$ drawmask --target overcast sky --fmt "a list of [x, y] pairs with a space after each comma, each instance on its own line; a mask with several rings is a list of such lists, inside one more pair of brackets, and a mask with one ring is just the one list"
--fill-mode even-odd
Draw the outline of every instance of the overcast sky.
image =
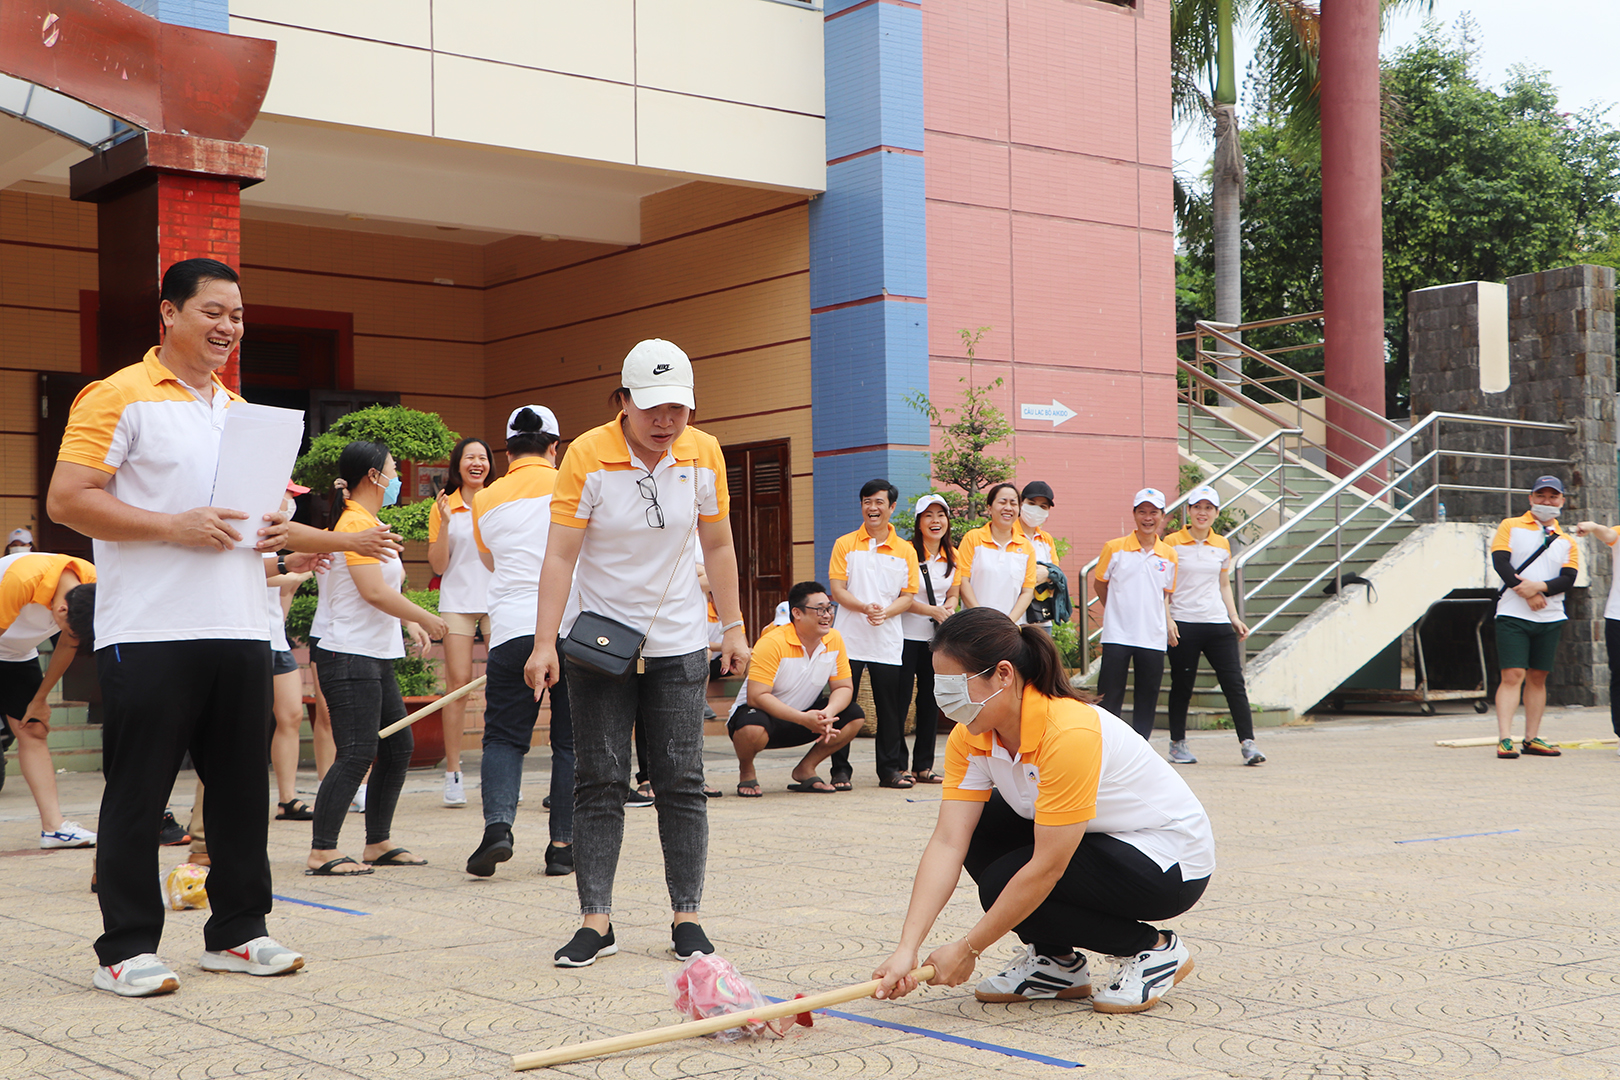
[[[1425, 18], [1437, 20], [1450, 31], [1461, 14], [1468, 13], [1476, 24], [1479, 75], [1487, 85], [1499, 88], [1511, 67], [1520, 63], [1548, 71], [1563, 109], [1573, 112], [1594, 103], [1617, 105], [1607, 116], [1610, 123], [1620, 128], [1620, 4], [1617, 0], [1435, 0], [1432, 14], [1403, 13], [1392, 18], [1383, 38], [1382, 52], [1387, 55], [1420, 36]], [[1175, 149], [1176, 172], [1196, 178], [1207, 169], [1211, 146], [1200, 133], [1178, 131]], [[1240, 116], [1248, 116], [1247, 102], [1241, 101], [1243, 76], [1249, 62], [1249, 46], [1239, 38]]]

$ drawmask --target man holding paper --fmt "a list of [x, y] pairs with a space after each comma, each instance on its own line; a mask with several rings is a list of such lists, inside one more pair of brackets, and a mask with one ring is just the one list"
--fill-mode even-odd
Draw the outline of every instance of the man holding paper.
[[[267, 512], [255, 546], [237, 546], [258, 524], [244, 510], [212, 505], [226, 411], [243, 401], [216, 377], [243, 337], [243, 303], [235, 270], [214, 260], [194, 259], [173, 264], [164, 275], [159, 296], [165, 342], [134, 364], [84, 389], [73, 405], [46, 501], [52, 519], [93, 538], [99, 580], [95, 620], [96, 660], [105, 703], [103, 749], [106, 783], [100, 815], [99, 896], [104, 922], [93, 985], [121, 996], [137, 997], [174, 991], [179, 979], [156, 955], [164, 919], [152, 834], [187, 749], [209, 790], [207, 808], [212, 865], [202, 969], [274, 976], [300, 968], [304, 958], [266, 935], [272, 888], [266, 848], [268, 829], [266, 751], [271, 695], [271, 656], [265, 608], [266, 562], [262, 554], [289, 544], [285, 514]], [[312, 555], [292, 555], [282, 562], [299, 572], [321, 562]], [[291, 546], [307, 547], [324, 535], [303, 529]], [[275, 464], [278, 486], [290, 472], [291, 457]], [[279, 511], [279, 498], [264, 510]]]

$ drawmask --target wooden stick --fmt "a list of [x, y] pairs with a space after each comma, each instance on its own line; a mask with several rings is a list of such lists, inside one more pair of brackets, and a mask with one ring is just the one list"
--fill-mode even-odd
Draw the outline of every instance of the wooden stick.
[[[514, 1070], [521, 1071], [557, 1065], [714, 1033], [758, 1021], [765, 1021], [817, 1010], [871, 996], [883, 984], [880, 979], [766, 1006], [754, 1011], [736, 1012], [631, 1034], [514, 1056], [512, 1060]], [[924, 966], [912, 972], [912, 977], [923, 983], [935, 975], [933, 966]]]
[[[1492, 737], [1472, 737], [1460, 739], [1438, 740], [1436, 746], [1450, 748], [1466, 748], [1492, 746], [1498, 745], [1499, 739]], [[1568, 740], [1555, 742], [1551, 745], [1567, 749], [1596, 748], [1615, 744], [1620, 741], [1615, 735], [1584, 740]]]
[[386, 738], [436, 712], [449, 703], [460, 699], [486, 683], [488, 675], [481, 675], [456, 690], [441, 697], [402, 719], [380, 730], [378, 734], [379, 739]]

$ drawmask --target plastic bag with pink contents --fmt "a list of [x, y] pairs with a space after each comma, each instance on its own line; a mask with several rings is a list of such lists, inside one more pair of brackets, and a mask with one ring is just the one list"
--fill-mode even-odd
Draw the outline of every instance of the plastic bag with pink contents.
[[[675, 1009], [691, 1021], [731, 1013], [749, 1013], [771, 1003], [724, 958], [712, 954], [695, 956], [667, 979]], [[748, 1036], [770, 1033], [783, 1037], [796, 1024], [811, 1026], [810, 1014], [804, 1013], [774, 1021], [752, 1020], [717, 1033], [715, 1038], [728, 1042]]]

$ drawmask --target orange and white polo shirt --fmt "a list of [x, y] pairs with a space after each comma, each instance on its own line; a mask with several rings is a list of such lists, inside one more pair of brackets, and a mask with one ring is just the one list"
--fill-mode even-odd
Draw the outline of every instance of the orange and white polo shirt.
[[1207, 877], [1215, 868], [1213, 832], [1206, 811], [1185, 782], [1132, 728], [1110, 713], [1072, 698], [1047, 698], [1028, 685], [1022, 695], [1021, 743], [1014, 754], [991, 731], [975, 737], [964, 724], [955, 726], [947, 742], [942, 799], [986, 803], [994, 789], [1017, 814], [1039, 825], [1059, 826], [1085, 823], [1087, 833], [1107, 833], [1138, 848], [1164, 870], [1179, 863], [1184, 881]]
[[747, 679], [733, 704], [731, 715], [747, 704], [748, 683], [758, 683], [790, 709], [805, 711], [815, 702], [830, 680], [847, 680], [853, 677], [842, 637], [837, 629], [829, 629], [811, 651], [805, 649], [794, 627], [790, 625], [772, 625], [760, 638], [753, 648]]
[[[885, 609], [903, 594], [916, 594], [920, 585], [920, 575], [915, 549], [909, 541], [901, 541], [891, 523], [886, 536], [880, 540], [871, 536], [863, 525], [836, 540], [830, 558], [829, 579], [843, 582], [851, 594], [866, 603], [877, 603]], [[834, 623], [847, 644], [850, 659], [896, 665], [901, 663], [904, 637], [901, 618], [886, 618], [881, 625], [871, 626], [864, 613], [839, 607]]]
[[[362, 596], [350, 572], [351, 567], [359, 565], [379, 565], [387, 587], [398, 592], [404, 580], [404, 566], [400, 559], [381, 560], [346, 551], [341, 559], [335, 557], [320, 586], [316, 613], [310, 631], [324, 650], [379, 659], [397, 659], [405, 655], [401, 620], [375, 607]], [[344, 511], [332, 530], [338, 533], [360, 532], [379, 526], [381, 521], [354, 500], [346, 500]]]
[[1178, 622], [1227, 624], [1231, 620], [1220, 591], [1220, 575], [1231, 568], [1231, 548], [1227, 538], [1211, 531], [1204, 541], [1197, 540], [1187, 527], [1165, 537], [1164, 542], [1174, 550], [1177, 562], [1174, 592], [1170, 604], [1170, 616]]
[[1095, 572], [1096, 579], [1109, 584], [1100, 642], [1163, 650], [1168, 648], [1168, 629], [1164, 599], [1176, 589], [1177, 559], [1176, 550], [1157, 538], [1151, 550], [1141, 548], [1134, 532], [1104, 544]]
[[[176, 514], [211, 503], [222, 427], [228, 407], [241, 399], [213, 377], [210, 394], [194, 390], [165, 368], [155, 347], [139, 362], [85, 388], [73, 404], [57, 459], [113, 474], [105, 490], [125, 504], [158, 513]], [[214, 639], [270, 640], [264, 600], [265, 578], [262, 554], [246, 546], [223, 552], [162, 542], [94, 541], [94, 562], [100, 574], [95, 619], [97, 649], [125, 642]], [[246, 536], [263, 525], [248, 519], [232, 526]]]
[[[617, 419], [580, 435], [569, 447], [559, 467], [551, 508], [552, 523], [585, 530], [575, 572], [573, 589], [559, 630], [565, 637], [582, 609], [649, 631], [641, 653], [649, 657], [670, 657], [708, 649], [705, 602], [696, 574], [696, 521], [725, 521], [730, 510], [724, 458], [716, 438], [690, 425], [651, 468], [633, 456], [621, 428], [622, 411]], [[655, 527], [654, 496], [664, 527]]]
[[87, 561], [64, 555], [29, 552], [0, 558], [0, 662], [30, 661], [38, 657], [37, 645], [59, 631], [51, 611], [51, 607], [63, 570], [71, 571], [84, 584], [96, 582], [96, 567]]
[[[1555, 537], [1554, 542], [1519, 573], [1520, 578], [1535, 581], [1548, 581], [1558, 577], [1564, 567], [1579, 569], [1579, 549], [1554, 518], [1545, 528], [1528, 511], [1521, 516], [1503, 520], [1493, 538], [1491, 552], [1506, 551], [1510, 553], [1512, 566], [1516, 569], [1540, 549], [1550, 531]], [[1509, 588], [1503, 592], [1497, 603], [1496, 614], [1528, 621], [1546, 623], [1564, 621], [1567, 617], [1564, 608], [1566, 593], [1545, 596], [1546, 606], [1538, 611], [1531, 609], [1528, 602]]]
[[958, 548], [958, 570], [964, 582], [971, 585], [978, 604], [1009, 614], [1023, 589], [1033, 589], [1036, 582], [1036, 562], [1034, 544], [1024, 533], [1014, 527], [1007, 543], [1003, 545], [996, 541], [988, 524], [967, 532]]
[[541, 456], [526, 456], [513, 461], [505, 475], [475, 493], [472, 509], [472, 537], [479, 550], [492, 554], [495, 566], [487, 591], [488, 614], [491, 622], [491, 648], [535, 632], [539, 578], [547, 548], [552, 498], [558, 472]]
[[446, 497], [450, 510], [450, 522], [442, 522], [436, 499], [429, 511], [429, 543], [439, 541], [443, 532], [449, 544], [448, 559], [445, 572], [441, 575], [439, 608], [441, 612], [476, 614], [487, 613], [487, 592], [491, 574], [482, 564], [473, 536], [473, 510], [464, 501], [459, 489]]

